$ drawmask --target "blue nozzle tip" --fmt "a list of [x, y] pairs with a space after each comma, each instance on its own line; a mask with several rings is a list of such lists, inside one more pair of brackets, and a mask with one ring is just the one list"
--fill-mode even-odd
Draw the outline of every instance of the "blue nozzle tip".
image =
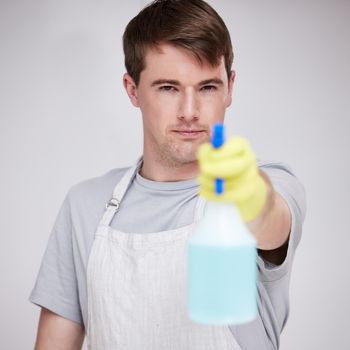
[[216, 179], [215, 182], [215, 193], [219, 195], [223, 193], [224, 191], [224, 180], [222, 179]]
[[221, 123], [218, 123], [214, 124], [213, 128], [212, 143], [213, 147], [217, 148], [221, 146], [224, 142], [224, 125]]

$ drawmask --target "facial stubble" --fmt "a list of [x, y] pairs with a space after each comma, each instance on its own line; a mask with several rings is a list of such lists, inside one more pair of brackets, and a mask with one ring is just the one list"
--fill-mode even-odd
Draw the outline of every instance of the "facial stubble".
[[158, 150], [156, 160], [161, 164], [167, 167], [172, 168], [178, 168], [182, 166], [187, 165], [191, 163], [197, 162], [197, 156], [196, 156], [198, 148], [202, 143], [209, 141], [209, 137], [198, 140], [180, 140], [175, 137], [167, 137], [165, 140], [157, 145]]

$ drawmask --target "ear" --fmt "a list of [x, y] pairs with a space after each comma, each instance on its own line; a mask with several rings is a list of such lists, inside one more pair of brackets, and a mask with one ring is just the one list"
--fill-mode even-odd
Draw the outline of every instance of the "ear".
[[232, 101], [233, 87], [235, 76], [236, 75], [234, 70], [231, 70], [230, 75], [230, 77], [228, 81], [228, 93], [226, 107], [229, 107], [231, 105]]
[[126, 91], [132, 104], [136, 107], [139, 107], [139, 102], [138, 98], [137, 87], [132, 77], [127, 73], [125, 73], [123, 77], [123, 84]]

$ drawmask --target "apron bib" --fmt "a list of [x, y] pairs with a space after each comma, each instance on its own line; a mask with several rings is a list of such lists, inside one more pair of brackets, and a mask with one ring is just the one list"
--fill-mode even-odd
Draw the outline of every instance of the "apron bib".
[[139, 169], [141, 162], [130, 168], [114, 189], [113, 197], [106, 206], [106, 210], [98, 226], [90, 254], [87, 268], [88, 314], [87, 341], [89, 350], [241, 350], [228, 326], [219, 326], [203, 325], [192, 322], [188, 317], [187, 310], [187, 242], [193, 231], [195, 223], [201, 218], [205, 201], [199, 198], [196, 206], [194, 223], [178, 229], [152, 233], [127, 233], [115, 230], [110, 225], [124, 195]]

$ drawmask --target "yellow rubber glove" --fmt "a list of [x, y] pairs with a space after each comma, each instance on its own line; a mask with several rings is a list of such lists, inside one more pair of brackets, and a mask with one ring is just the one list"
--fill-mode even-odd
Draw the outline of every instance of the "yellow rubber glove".
[[[264, 207], [267, 196], [267, 186], [264, 180], [259, 173], [255, 155], [246, 139], [236, 136], [230, 139], [219, 148], [215, 148], [209, 143], [202, 144], [198, 150], [197, 156], [199, 161], [200, 171], [199, 181], [200, 185], [200, 195], [210, 200], [230, 202], [234, 202], [237, 206], [244, 221], [250, 221], [256, 218], [261, 212]], [[218, 177], [224, 179], [224, 192], [218, 195], [215, 191], [215, 181]]]

